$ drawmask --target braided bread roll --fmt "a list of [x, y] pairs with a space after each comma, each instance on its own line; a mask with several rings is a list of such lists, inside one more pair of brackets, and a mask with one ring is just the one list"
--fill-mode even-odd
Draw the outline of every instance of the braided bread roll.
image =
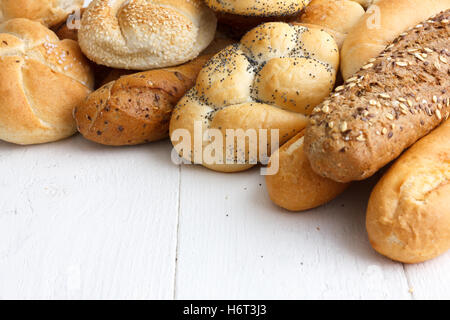
[[216, 29], [217, 20], [213, 12], [200, 0], [94, 0], [83, 15], [78, 36], [81, 48], [88, 58], [99, 64], [115, 68], [138, 70], [145, 70], [178, 65], [193, 59], [198, 56], [200, 52], [206, 48], [213, 39]]
[[82, 54], [76, 42], [72, 40], [66, 40], [60, 41], [55, 34], [40, 23], [25, 19], [14, 19], [0, 25], [0, 139], [17, 144], [34, 144], [54, 141], [68, 137], [76, 132], [76, 126], [72, 114], [73, 108], [82, 101], [92, 90], [94, 83], [93, 76], [88, 63]]
[[[193, 160], [194, 148], [195, 122], [201, 122], [203, 133], [208, 129], [218, 129], [225, 138], [227, 129], [255, 129], [259, 140], [259, 129], [279, 129], [280, 143], [284, 143], [307, 125], [307, 116], [315, 106], [321, 102], [331, 91], [334, 86], [339, 59], [338, 47], [330, 34], [318, 29], [278, 22], [262, 24], [245, 35], [239, 44], [228, 47], [213, 57], [200, 72], [195, 86], [181, 100], [176, 107], [171, 119], [170, 132], [175, 149], [187, 160]], [[199, 162], [205, 166], [216, 171], [231, 172], [244, 170], [252, 166], [245, 151], [241, 150], [232, 159], [226, 158], [227, 150], [223, 151], [224, 158], [214, 163]], [[178, 129], [187, 130], [192, 137], [191, 150], [181, 150], [174, 132]], [[205, 149], [211, 142], [211, 138], [206, 137], [202, 142]], [[234, 160], [244, 157], [246, 163], [238, 163]], [[223, 146], [228, 148], [224, 141]]]
[[15, 18], [25, 18], [38, 21], [49, 27], [54, 26], [64, 21], [70, 13], [80, 9], [83, 6], [84, 0], [59, 1], [51, 0], [0, 0], [0, 23]]

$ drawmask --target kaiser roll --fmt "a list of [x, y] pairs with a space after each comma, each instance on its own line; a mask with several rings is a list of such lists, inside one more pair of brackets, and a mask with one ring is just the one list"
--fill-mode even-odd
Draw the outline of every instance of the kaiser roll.
[[205, 49], [214, 38], [217, 20], [213, 12], [200, 0], [94, 0], [89, 6], [83, 15], [78, 36], [81, 48], [88, 58], [99, 64], [115, 68], [138, 70], [145, 70], [178, 65], [197, 57], [201, 51]]
[[88, 63], [83, 56], [76, 42], [72, 40], [66, 40], [60, 41], [54, 33], [41, 24], [27, 19], [17, 18], [0, 25], [0, 139], [17, 144], [33, 144], [54, 141], [70, 136], [76, 132], [75, 122], [72, 116], [72, 110], [78, 104], [90, 93], [93, 86], [93, 77]]
[[84, 0], [0, 0], [0, 23], [15, 18], [26, 18], [32, 20], [36, 20], [50, 27], [58, 24], [64, 21], [68, 15], [83, 6]]

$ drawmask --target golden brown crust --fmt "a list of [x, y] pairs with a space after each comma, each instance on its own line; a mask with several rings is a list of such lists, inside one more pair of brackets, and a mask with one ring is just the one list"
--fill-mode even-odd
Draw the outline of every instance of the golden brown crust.
[[448, 21], [450, 17], [450, 9], [402, 35], [377, 58], [372, 60], [342, 86], [337, 88], [332, 96], [314, 110], [305, 138], [306, 150], [313, 169], [323, 176], [341, 182], [364, 179], [369, 177], [382, 167], [400, 155], [403, 150], [428, 133], [450, 115], [450, 25]]
[[391, 259], [406, 263], [419, 263], [434, 258], [450, 249], [450, 120], [445, 123], [413, 146], [398, 159], [377, 185], [371, 195], [367, 211], [366, 225], [370, 241], [375, 250]]
[[286, 0], [282, 1], [276, 0], [238, 0], [240, 1], [232, 0], [205, 0], [206, 4], [214, 10], [214, 11], [224, 13], [243, 16], [258, 17], [270, 17], [291, 16], [297, 14], [306, 7], [311, 0]]
[[49, 142], [65, 138], [76, 132], [75, 123], [72, 117], [72, 109], [88, 95], [93, 87], [93, 77], [88, 63], [82, 54], [76, 42], [69, 40], [60, 41], [55, 34], [40, 23], [25, 19], [14, 19], [0, 25], [0, 139], [18, 144], [31, 144]]
[[349, 33], [343, 45], [341, 52], [341, 69], [344, 80], [349, 78], [370, 59], [379, 55], [389, 43], [390, 43], [400, 34], [411, 28], [432, 16], [450, 8], [450, 0], [378, 0], [365, 14], [352, 29]]
[[359, 20], [363, 16], [365, 12], [362, 6], [356, 2], [348, 0], [312, 0], [298, 19], [299, 22], [304, 24], [315, 25], [325, 28], [326, 31], [333, 35], [340, 49], [348, 33], [351, 29]]
[[279, 169], [275, 175], [270, 175], [266, 176], [266, 182], [269, 195], [273, 202], [281, 207], [291, 211], [303, 211], [318, 207], [332, 200], [344, 191], [348, 186], [348, 184], [341, 184], [317, 175], [312, 169], [304, 151], [304, 130], [285, 144], [271, 156], [269, 167], [274, 163], [278, 163]]
[[197, 57], [209, 44], [213, 40], [216, 28], [217, 20], [213, 12], [200, 0], [162, 0], [158, 1], [136, 0], [94, 0], [89, 6], [83, 15], [78, 35], [80, 46], [88, 58], [99, 64], [115, 68], [138, 70], [145, 70], [179, 65]]
[[49, 27], [54, 26], [64, 21], [70, 13], [80, 9], [83, 6], [84, 0], [61, 1], [47, 0], [2, 0], [0, 3], [0, 24], [8, 20], [16, 18], [23, 18], [38, 21]]
[[[226, 48], [212, 58], [205, 66], [199, 74], [195, 87], [188, 92], [178, 104], [172, 117], [170, 127], [171, 135], [179, 129], [188, 131], [194, 140], [195, 122], [201, 123], [204, 133], [209, 129], [219, 130], [226, 138], [226, 129], [254, 130], [258, 136], [258, 129], [279, 130], [280, 143], [284, 143], [305, 127], [307, 117], [313, 107], [329, 94], [334, 84], [339, 55], [337, 45], [331, 36], [320, 29], [275, 22], [261, 25], [249, 32], [242, 38], [240, 43]], [[228, 172], [242, 171], [251, 167], [245, 150], [240, 150], [239, 154], [229, 155], [226, 141], [222, 144], [224, 148], [223, 158], [213, 164], [202, 161], [201, 164], [213, 170]], [[192, 150], [178, 150], [187, 160], [191, 160], [195, 143], [191, 143]], [[205, 149], [210, 142], [207, 138], [202, 145]], [[235, 161], [238, 157], [243, 161]]]
[[154, 70], [123, 76], [116, 81], [107, 84], [93, 93], [79, 106], [73, 111], [79, 131], [85, 138], [98, 143], [115, 146], [134, 145], [163, 139], [168, 137], [169, 123], [173, 108], [186, 91], [193, 86], [197, 75], [203, 65], [210, 56], [202, 56], [193, 61], [178, 67]]

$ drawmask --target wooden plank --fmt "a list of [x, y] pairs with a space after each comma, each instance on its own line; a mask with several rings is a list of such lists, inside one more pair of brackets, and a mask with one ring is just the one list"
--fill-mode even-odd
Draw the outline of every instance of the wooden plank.
[[288, 213], [272, 205], [266, 193], [264, 182], [257, 169], [238, 174], [218, 174], [196, 166], [182, 168], [181, 187], [178, 256], [176, 283], [176, 298], [239, 299], [285, 299], [362, 298], [385, 299], [390, 298], [411, 299], [402, 264], [392, 262], [375, 253], [368, 242], [365, 230], [365, 207], [373, 181], [355, 184], [350, 190], [332, 203], [308, 213], [298, 214]]
[[450, 299], [450, 273], [448, 272], [450, 268], [450, 252], [449, 252], [435, 259], [422, 264], [412, 265], [405, 265], [406, 274], [410, 283], [412, 295], [416, 299], [443, 299], [447, 300]]
[[114, 298], [172, 298], [175, 266], [176, 235], [178, 208], [179, 169], [170, 162], [170, 145], [167, 141], [138, 147], [120, 148], [105, 147], [91, 143], [78, 136], [58, 143], [27, 147], [23, 147], [0, 143], [0, 291], [0, 298]]

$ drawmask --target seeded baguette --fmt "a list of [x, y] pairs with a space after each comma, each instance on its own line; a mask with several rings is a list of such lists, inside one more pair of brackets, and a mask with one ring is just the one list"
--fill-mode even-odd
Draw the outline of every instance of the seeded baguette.
[[305, 137], [305, 146], [312, 168], [319, 174], [339, 182], [346, 182], [368, 178], [379, 169], [400, 155], [402, 151], [429, 132], [449, 117], [450, 105], [450, 10], [448, 10], [404, 33], [385, 49], [379, 57], [371, 60], [342, 86], [335, 89], [335, 93], [327, 100], [313, 110]]

